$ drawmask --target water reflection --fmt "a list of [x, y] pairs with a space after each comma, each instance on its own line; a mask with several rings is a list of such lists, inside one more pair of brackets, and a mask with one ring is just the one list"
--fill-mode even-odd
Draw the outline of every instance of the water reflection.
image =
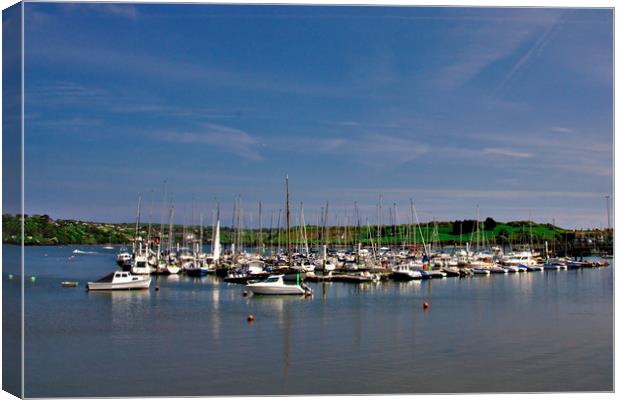
[[[314, 298], [282, 296], [242, 296], [244, 286], [225, 283], [212, 276], [198, 279], [177, 275], [154, 277], [162, 290], [98, 293], [84, 293], [83, 282], [102, 276], [115, 268], [114, 257], [84, 255], [70, 263], [57, 257], [72, 250], [28, 248], [28, 275], [37, 274], [37, 284], [28, 285], [26, 372], [31, 383], [29, 397], [73, 397], [97, 391], [105, 396], [157, 394], [189, 396], [204, 395], [253, 395], [306, 393], [417, 393], [441, 390], [447, 392], [573, 390], [613, 390], [613, 334], [613, 267], [596, 270], [554, 271], [403, 282], [385, 281], [373, 286], [337, 282], [313, 284]], [[72, 290], [60, 288], [60, 280], [80, 280], [80, 289]], [[111, 377], [112, 385], [100, 385], [101, 376]], [[257, 317], [251, 326], [245, 321], [249, 312]], [[426, 298], [431, 306], [427, 313], [421, 307]], [[94, 359], [99, 370], [92, 369]]]
[[109, 315], [111, 326], [110, 333], [113, 338], [124, 340], [130, 340], [132, 331], [143, 328], [145, 321], [148, 321], [148, 315], [150, 312], [150, 290], [114, 290], [110, 291], [88, 291], [88, 297], [95, 301], [92, 306], [98, 306], [101, 302], [110, 304], [108, 308], [109, 312], [103, 312]]

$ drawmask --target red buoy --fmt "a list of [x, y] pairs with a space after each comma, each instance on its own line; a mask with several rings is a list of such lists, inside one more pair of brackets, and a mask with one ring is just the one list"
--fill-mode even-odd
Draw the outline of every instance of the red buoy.
[[250, 322], [254, 321], [255, 318], [254, 317], [252, 314], [249, 314], [247, 317], [247, 321]]
[[423, 304], [423, 308], [424, 310], [428, 309], [430, 305], [429, 304], [428, 302], [424, 302]]
[[247, 291], [243, 291], [243, 295], [244, 297], [248, 296], [248, 292]]
[[155, 291], [159, 291], [160, 289], [159, 285], [158, 284], [155, 288]]

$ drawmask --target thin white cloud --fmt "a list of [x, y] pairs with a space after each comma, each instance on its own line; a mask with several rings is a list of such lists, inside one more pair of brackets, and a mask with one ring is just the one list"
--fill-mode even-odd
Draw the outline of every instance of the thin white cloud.
[[[133, 20], [137, 18], [138, 14], [136, 6], [132, 4], [112, 3], [96, 3], [63, 3], [58, 5], [63, 12], [67, 14], [75, 14], [80, 15], [87, 14], [108, 15], [114, 17], [121, 17], [131, 19]], [[38, 13], [45, 13], [41, 10], [37, 10]]]
[[381, 165], [389, 165], [402, 164], [417, 159], [430, 151], [430, 147], [425, 144], [409, 138], [383, 134], [364, 134], [348, 138], [334, 138], [314, 140], [312, 141], [317, 147], [318, 151], [329, 154], [346, 156], [364, 164], [376, 166]]
[[[519, 20], [516, 14], [507, 19], [481, 20], [479, 25], [475, 28], [454, 29], [450, 34], [449, 40], [460, 44], [460, 51], [455, 54], [455, 59], [439, 71], [436, 83], [444, 89], [452, 89], [463, 85], [476, 77], [487, 67], [496, 62], [513, 56], [532, 35], [551, 24], [552, 28], [560, 14], [556, 11], [548, 13], [531, 12], [525, 9], [521, 16], [527, 16], [526, 20]], [[532, 53], [544, 47], [549, 36], [549, 28], [547, 28], [542, 40], [537, 41], [536, 45], [522, 57], [503, 80], [500, 87], [519, 70], [524, 63], [531, 57]]]
[[502, 156], [516, 158], [528, 158], [533, 157], [531, 153], [515, 151], [513, 150], [498, 148], [487, 148], [483, 149], [483, 154]]
[[517, 62], [500, 83], [497, 90], [502, 90], [513, 78], [517, 73], [529, 63], [531, 58], [534, 56], [540, 55], [549, 42], [552, 38], [561, 17], [561, 13], [557, 20], [552, 23], [540, 36], [536, 42], [521, 56]]
[[210, 124], [203, 124], [201, 130], [184, 132], [167, 132], [154, 135], [158, 139], [170, 142], [212, 146], [221, 150], [241, 157], [246, 160], [253, 161], [259, 161], [264, 159], [258, 152], [255, 147], [259, 144], [258, 140], [241, 130], [220, 125]]
[[563, 127], [555, 126], [551, 128], [551, 131], [561, 133], [570, 133], [574, 132], [574, 130], [569, 128]]

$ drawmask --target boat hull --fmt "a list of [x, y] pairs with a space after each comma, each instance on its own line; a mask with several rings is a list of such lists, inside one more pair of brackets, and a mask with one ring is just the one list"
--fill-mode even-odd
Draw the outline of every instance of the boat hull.
[[195, 268], [190, 269], [186, 269], [185, 271], [188, 276], [197, 277], [202, 277], [207, 275], [208, 273], [208, 269], [204, 268]]
[[408, 272], [394, 271], [392, 275], [393, 280], [398, 281], [406, 281], [422, 279], [423, 278], [421, 273], [419, 272], [416, 273], [412, 271]]
[[245, 287], [247, 287], [253, 294], [258, 295], [304, 295], [306, 291], [299, 286], [295, 285], [264, 286], [255, 286], [249, 285]]
[[88, 291], [118, 290], [144, 290], [149, 288], [151, 281], [150, 277], [147, 279], [143, 279], [136, 281], [118, 283], [106, 282], [88, 282], [87, 287]]

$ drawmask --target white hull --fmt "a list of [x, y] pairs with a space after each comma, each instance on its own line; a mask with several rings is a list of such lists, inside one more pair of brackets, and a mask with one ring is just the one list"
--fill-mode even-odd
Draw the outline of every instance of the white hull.
[[268, 295], [302, 295], [306, 292], [302, 288], [296, 285], [280, 285], [266, 286], [268, 285], [257, 286], [247, 285], [246, 287], [255, 294]]
[[131, 273], [135, 275], [148, 275], [152, 272], [152, 268], [150, 266], [148, 267], [143, 268], [137, 267], [132, 267], [131, 269]]
[[87, 286], [88, 290], [121, 290], [144, 289], [148, 289], [152, 280], [149, 278], [147, 279], [141, 279], [137, 281], [116, 283], [110, 282], [88, 282]]
[[166, 271], [170, 274], [177, 274], [180, 272], [181, 268], [177, 266], [173, 266], [169, 265], [166, 267]]
[[284, 283], [283, 279], [283, 275], [271, 275], [266, 280], [248, 284], [246, 288], [254, 294], [261, 295], [303, 295], [310, 291], [309, 287], [305, 289], [298, 285], [289, 285]]

